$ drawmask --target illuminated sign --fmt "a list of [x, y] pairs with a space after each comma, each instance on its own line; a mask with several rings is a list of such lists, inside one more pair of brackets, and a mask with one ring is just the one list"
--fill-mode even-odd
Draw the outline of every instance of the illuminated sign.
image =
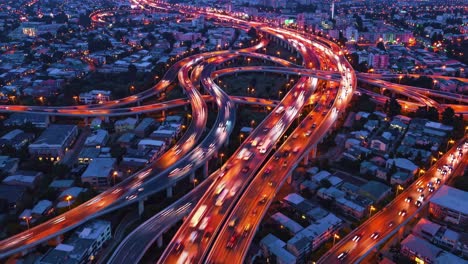
[[294, 19], [286, 19], [284, 22], [284, 24], [288, 26], [289, 25], [295, 23]]

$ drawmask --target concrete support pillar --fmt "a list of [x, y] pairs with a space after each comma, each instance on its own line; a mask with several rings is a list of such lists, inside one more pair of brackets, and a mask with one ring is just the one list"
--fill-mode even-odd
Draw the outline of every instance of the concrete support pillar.
[[206, 178], [209, 176], [209, 163], [207, 160], [203, 166], [203, 177]]
[[190, 182], [192, 182], [193, 183], [195, 179], [195, 174], [193, 171], [189, 176]]
[[314, 145], [311, 150], [309, 155], [310, 155], [311, 158], [314, 159], [316, 158], [317, 147], [318, 146]]
[[144, 200], [139, 200], [138, 203], [138, 215], [141, 216], [143, 214], [144, 210]]
[[293, 177], [291, 176], [294, 174], [290, 173], [287, 178], [286, 180], [289, 185], [293, 184], [292, 183], [293, 178], [292, 180]]
[[158, 248], [162, 248], [163, 244], [163, 236], [162, 235], [158, 237], [157, 240], [157, 246]]
[[164, 109], [161, 113], [163, 118], [167, 117], [166, 116], [166, 112]]
[[304, 157], [303, 161], [304, 165], [306, 165], [307, 166], [309, 162], [309, 156], [307, 153]]
[[168, 198], [172, 198], [173, 196], [173, 188], [174, 187], [170, 186], [166, 188], [166, 197]]

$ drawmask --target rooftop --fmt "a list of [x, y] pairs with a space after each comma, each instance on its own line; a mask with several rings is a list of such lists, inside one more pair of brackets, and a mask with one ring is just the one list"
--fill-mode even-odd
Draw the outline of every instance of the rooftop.
[[430, 202], [449, 209], [460, 212], [464, 214], [468, 214], [468, 208], [466, 205], [466, 201], [468, 201], [468, 192], [463, 191], [446, 185], [442, 185], [435, 193], [430, 200]]
[[73, 132], [73, 130], [77, 129], [76, 125], [59, 125], [55, 124], [47, 128], [34, 143], [30, 145], [40, 145], [44, 144], [49, 145], [62, 145], [66, 140]]
[[108, 177], [114, 169], [114, 167], [116, 163], [116, 159], [112, 158], [94, 158], [90, 163], [85, 171], [81, 176], [81, 178], [92, 177]]

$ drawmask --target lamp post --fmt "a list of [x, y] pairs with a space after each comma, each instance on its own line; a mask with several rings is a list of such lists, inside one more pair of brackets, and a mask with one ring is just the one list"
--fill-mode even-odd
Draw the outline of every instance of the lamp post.
[[222, 164], [223, 163], [224, 153], [220, 153], [220, 163]]
[[452, 139], [450, 139], [447, 144], [446, 151], [447, 152], [449, 148], [450, 145], [455, 143], [456, 142]]
[[198, 179], [196, 178], [195, 177], [193, 181], [194, 187], [195, 189], [197, 182], [198, 184]]
[[402, 186], [398, 184], [396, 187], [396, 196], [398, 196], [399, 192], [399, 191], [403, 191], [404, 190], [403, 186]]
[[73, 197], [71, 195], [67, 195], [65, 199], [67, 201], [69, 210], [71, 209], [71, 205], [70, 202]]
[[375, 208], [372, 204], [369, 209], [369, 218], [371, 216], [372, 212], [376, 210], [376, 206]]
[[30, 222], [29, 222], [32, 218], [32, 216], [23, 216], [22, 219], [26, 221], [28, 231], [30, 228]]
[[334, 234], [333, 237], [333, 247], [335, 245], [336, 239], [340, 239], [340, 236], [338, 234]]

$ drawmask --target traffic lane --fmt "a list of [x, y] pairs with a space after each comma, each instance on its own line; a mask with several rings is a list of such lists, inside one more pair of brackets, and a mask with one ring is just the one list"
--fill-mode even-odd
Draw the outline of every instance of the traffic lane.
[[[336, 248], [328, 253], [325, 258], [320, 260], [320, 263], [332, 261], [337, 261], [337, 256], [341, 253], [347, 251], [350, 244], [350, 239], [361, 232], [375, 232], [376, 226], [387, 226], [392, 220], [395, 224], [390, 229], [386, 231], [386, 234], [397, 227], [401, 223], [406, 220], [409, 214], [414, 213], [418, 208], [414, 206], [412, 207], [407, 206], [405, 199], [409, 196], [413, 196], [413, 202], [416, 200], [415, 197], [421, 194], [416, 190], [422, 185], [424, 188], [425, 199], [422, 206], [429, 200], [433, 193], [428, 193], [427, 183], [435, 178], [441, 178], [443, 183], [445, 179], [437, 170], [440, 167], [450, 162], [450, 154], [457, 150], [454, 146], [451, 151], [448, 152], [440, 159], [422, 176], [405, 190], [392, 202], [387, 206], [385, 210], [382, 210], [357, 229], [346, 236], [346, 239], [341, 240], [338, 244], [340, 246]], [[355, 249], [363, 249], [362, 247], [355, 247], [351, 252], [352, 254], [347, 256], [347, 258], [355, 258], [361, 256], [363, 253]], [[368, 241], [364, 249], [366, 249], [370, 248], [380, 241], [379, 239], [372, 241]], [[408, 214], [404, 217], [399, 216], [397, 213], [403, 209], [408, 210]]]
[[[272, 157], [257, 175], [238, 203], [228, 222], [234, 218], [238, 218], [238, 224], [235, 230], [224, 227], [215, 244], [212, 248], [212, 252], [207, 261], [211, 262], [217, 259], [228, 259], [233, 260], [235, 264], [242, 262], [254, 233], [261, 221], [262, 217], [268, 208], [268, 205], [274, 197], [279, 188], [280, 184], [285, 178], [289, 172], [292, 164], [291, 163], [297, 161], [298, 156], [302, 155], [304, 150], [308, 148], [314, 141], [317, 136], [328, 130], [331, 123], [324, 124], [328, 128], [324, 129], [322, 124], [325, 118], [323, 115], [311, 111], [308, 115], [287, 139], [287, 140], [273, 156], [281, 156], [278, 161]], [[227, 249], [226, 245], [233, 235], [235, 231], [239, 236], [239, 241], [233, 249]], [[311, 136], [306, 136], [307, 131], [313, 131]], [[287, 157], [283, 157], [286, 150], [290, 153]], [[267, 201], [262, 201], [263, 197], [267, 197]], [[281, 167], [275, 167], [281, 163]], [[246, 232], [247, 227], [251, 228]], [[271, 173], [266, 173], [267, 169]], [[316, 128], [312, 128], [315, 124]], [[264, 183], [268, 180], [268, 184]]]
[[[237, 160], [237, 156], [241, 148], [239, 148], [236, 152], [231, 158], [228, 164], [232, 162], [242, 164], [244, 167], [253, 165], [258, 166], [264, 158], [261, 154], [258, 153], [258, 149], [254, 148], [255, 155], [248, 161], [241, 161]], [[243, 145], [247, 147], [247, 143], [251, 140], [265, 132], [265, 131], [259, 129], [264, 127], [265, 124], [270, 124], [270, 122], [277, 123], [277, 120], [284, 117], [284, 113], [278, 117], [276, 114], [271, 115], [261, 123], [247, 139]], [[179, 229], [178, 238], [173, 238], [182, 242], [182, 238], [187, 238], [189, 234], [190, 230], [187, 230], [187, 227]], [[232, 177], [238, 177], [229, 180], [230, 185], [225, 188], [232, 188], [234, 184], [243, 177], [237, 170]], [[293, 102], [295, 98], [291, 95], [290, 91], [281, 104], [286, 105]], [[196, 250], [186, 248], [185, 251], [189, 252], [191, 256], [192, 255], [197, 255], [199, 251], [204, 251], [199, 249], [199, 244]], [[211, 201], [211, 205], [216, 195], [212, 192], [207, 192], [211, 194], [207, 195]], [[208, 211], [204, 216], [208, 215], [213, 218], [213, 213], [219, 215], [216, 211]], [[223, 218], [215, 219], [214, 218], [209, 221], [213, 224], [214, 219], [217, 223]], [[300, 86], [300, 82], [291, 90], [298, 90]], [[161, 263], [168, 257], [164, 256], [160, 260]], [[198, 204], [207, 204], [208, 202], [204, 200]], [[249, 175], [254, 171], [251, 167], [247, 173], [251, 173]], [[232, 169], [232, 168], [228, 170], [232, 173]], [[213, 205], [209, 209], [213, 210]], [[172, 261], [171, 259], [167, 259], [167, 261]], [[168, 253], [173, 249], [169, 249]], [[214, 225], [218, 226], [217, 224]], [[234, 161], [231, 160], [234, 159]], [[248, 163], [246, 164], [242, 163]], [[181, 234], [184, 233], [184, 235]]]

